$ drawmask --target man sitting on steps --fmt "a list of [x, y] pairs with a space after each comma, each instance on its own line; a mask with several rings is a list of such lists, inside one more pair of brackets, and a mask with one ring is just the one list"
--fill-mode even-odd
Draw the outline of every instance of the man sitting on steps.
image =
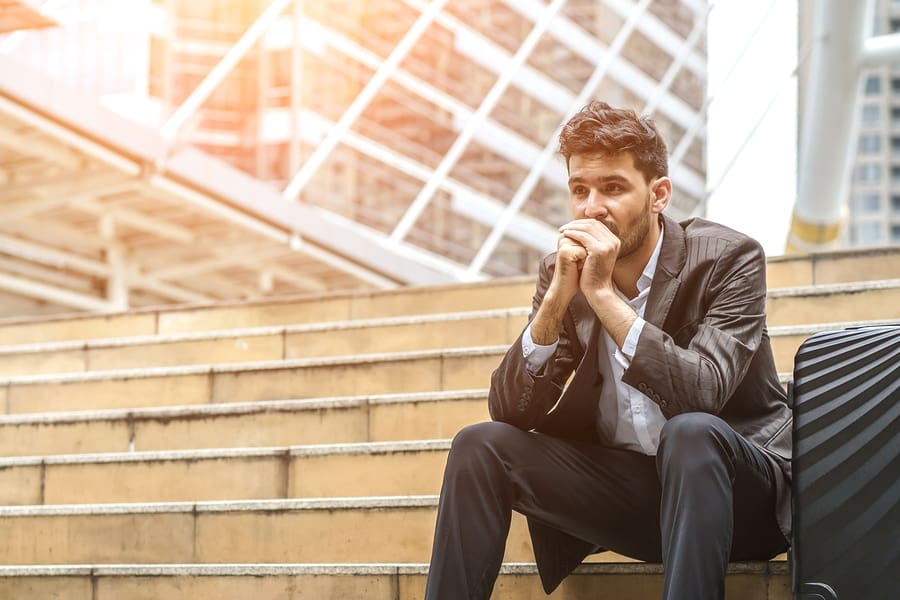
[[593, 101], [567, 123], [560, 136], [560, 152], [566, 161], [573, 220], [560, 228], [556, 251], [541, 262], [530, 321], [493, 374], [488, 402], [493, 421], [466, 427], [454, 438], [445, 471], [426, 592], [427, 600], [487, 599], [499, 572], [513, 509], [527, 517], [538, 568], [545, 591], [549, 593], [589, 554], [605, 548], [638, 559], [664, 563], [664, 599], [721, 599], [728, 560], [767, 559], [786, 550], [790, 524], [791, 413], [778, 377], [765, 324], [766, 258], [756, 240], [702, 218], [677, 222], [663, 214], [672, 194], [665, 144], [651, 119]]

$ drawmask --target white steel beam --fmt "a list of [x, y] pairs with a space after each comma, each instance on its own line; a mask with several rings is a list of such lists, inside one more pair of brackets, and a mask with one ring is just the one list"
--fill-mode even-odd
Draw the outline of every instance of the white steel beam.
[[290, 173], [295, 173], [301, 168], [301, 152], [299, 112], [302, 107], [302, 96], [304, 80], [301, 34], [303, 24], [304, 0], [293, 0], [292, 6], [291, 25], [292, 36], [291, 51], [290, 104], [290, 126], [291, 138], [288, 144], [288, 167]]
[[[540, 154], [540, 148], [529, 140], [488, 118], [474, 135], [477, 142], [529, 171]], [[304, 40], [313, 47], [327, 45], [372, 69], [377, 69], [382, 63], [381, 59], [344, 36], [310, 19], [305, 19], [303, 23]], [[404, 88], [454, 115], [455, 121], [461, 129], [474, 112], [465, 104], [398, 68], [392, 80]], [[477, 42], [477, 49], [471, 48], [473, 59], [500, 75], [503, 66], [511, 56], [504, 50], [452, 17], [441, 13], [436, 21], [458, 36]], [[563, 114], [574, 100], [574, 96], [564, 88], [525, 64], [514, 76], [513, 82], [529, 94], [539, 93], [538, 101], [555, 105], [564, 102], [558, 109]], [[706, 187], [703, 178], [690, 168], [677, 166], [672, 170], [673, 178], [680, 188], [697, 197], [702, 197]], [[282, 133], [290, 130], [290, 115], [279, 116], [279, 109], [270, 109], [265, 116], [271, 123], [266, 128], [268, 141], [287, 141]], [[290, 38], [289, 22], [282, 20], [273, 27], [267, 42], [274, 48], [286, 48]], [[542, 175], [550, 182], [562, 188], [566, 186], [565, 174], [549, 165]], [[323, 138], [317, 133], [313, 137], [309, 129], [312, 123], [308, 122], [301, 128], [309, 143], [318, 145]], [[418, 7], [422, 0], [403, 0], [414, 7]], [[695, 135], [702, 132], [704, 121], [701, 116]], [[548, 95], [549, 88], [559, 88], [559, 92]], [[345, 136], [344, 143], [353, 135], [351, 130]], [[318, 133], [320, 128], [312, 127]]]
[[[576, 54], [595, 66], [608, 50], [597, 39], [567, 17], [562, 16], [549, 28], [549, 34]], [[621, 57], [617, 57], [610, 64], [609, 75], [621, 85], [644, 100], [649, 99], [656, 87], [656, 82], [640, 70]], [[679, 126], [686, 127], [693, 121], [696, 111], [684, 101], [669, 92], [664, 95], [659, 104], [660, 112]], [[542, 3], [538, 0], [503, 0], [506, 5], [518, 13], [534, 21], [540, 13]]]
[[444, 179], [459, 160], [475, 133], [502, 97], [516, 72], [530, 55], [543, 35], [550, 23], [564, 5], [567, 0], [554, 0], [547, 7], [536, 22], [534, 26], [498, 79], [491, 88], [476, 111], [468, 120], [463, 130], [446, 153], [437, 168], [398, 223], [391, 235], [391, 240], [396, 242], [404, 238], [426, 207]]
[[343, 114], [333, 129], [313, 153], [283, 191], [283, 196], [289, 200], [296, 200], [304, 187], [324, 162], [330, 153], [395, 71], [399, 65], [445, 5], [448, 0], [433, 0], [421, 14], [377, 71]]
[[335, 213], [323, 212], [322, 219], [334, 223], [347, 230], [356, 232], [358, 236], [380, 247], [389, 248], [400, 256], [429, 267], [448, 276], [457, 281], [465, 281], [469, 280], [462, 266], [450, 261], [436, 253], [412, 245], [404, 242], [398, 243], [390, 242], [388, 238], [382, 234]]
[[[0, 209], [0, 219], [13, 220], [25, 217], [61, 206], [74, 205], [84, 199], [90, 199], [106, 195], [130, 192], [138, 186], [134, 181], [125, 181], [121, 183], [89, 188], [87, 192], [71, 195], [61, 192], [57, 192], [52, 196], [44, 198], [38, 198], [20, 202], [8, 203], [4, 209]], [[42, 188], [38, 188], [42, 197], [46, 191]]]
[[830, 0], [816, 3], [813, 13], [813, 43], [809, 66], [805, 105], [801, 113], [802, 119], [797, 188], [797, 198], [792, 221], [789, 248], [804, 250], [827, 247], [837, 239], [842, 207], [849, 190], [849, 166], [855, 147], [854, 141], [857, 128], [857, 99], [859, 91], [860, 70], [865, 28], [866, 2], [846, 2], [842, 0]]
[[129, 306], [129, 291], [125, 252], [116, 238], [116, 226], [114, 217], [110, 214], [104, 214], [99, 221], [99, 237], [104, 240], [106, 248], [104, 253], [109, 269], [109, 275], [106, 280], [106, 298], [118, 311], [126, 311]]
[[139, 289], [149, 291], [160, 296], [181, 302], [196, 303], [207, 303], [216, 299], [211, 296], [184, 289], [172, 284], [143, 276], [139, 273], [130, 272], [128, 275], [128, 280], [132, 289]]
[[[112, 270], [109, 264], [55, 249], [0, 233], [0, 253], [12, 256], [56, 269], [62, 269], [89, 276], [109, 279], [112, 275]], [[199, 302], [212, 300], [209, 297], [194, 293], [157, 280], [154, 276], [137, 273], [134, 269], [125, 269], [126, 278], [129, 285], [134, 288], [150, 290], [164, 297], [184, 302]], [[110, 303], [111, 306], [116, 305], [115, 301]]]
[[865, 40], [860, 58], [860, 66], [863, 68], [880, 65], [895, 61], [900, 60], [900, 33], [894, 33], [870, 37]]
[[[474, 134], [476, 141], [496, 153], [525, 168], [529, 168], [538, 151], [537, 146], [529, 140], [488, 118]], [[392, 78], [396, 84], [454, 115], [454, 127], [462, 129], [475, 111], [464, 103], [401, 69], [397, 70]], [[316, 39], [334, 48], [346, 56], [374, 70], [379, 68], [382, 63], [380, 58], [348, 38], [308, 18], [302, 28], [308, 40], [314, 31]], [[527, 89], [540, 90], [542, 101], [547, 99], [547, 90], [551, 87], [559, 88], [559, 93], [554, 93], [554, 104], [571, 97], [570, 93], [559, 85], [525, 65], [514, 76], [514, 82], [520, 78], [520, 74], [529, 72]], [[280, 109], [270, 109], [265, 116], [274, 124], [266, 128], [268, 141], [285, 141], [284, 132], [289, 131], [289, 121], [278, 115]], [[502, 71], [502, 65], [509, 61], [510, 56], [506, 51], [487, 40], [482, 39], [477, 42], [481, 55], [490, 54], [498, 58], [492, 61], [493, 71], [499, 75]], [[460, 35], [475, 39], [472, 35], [467, 34], [462, 24], [441, 14], [436, 21]], [[281, 47], [287, 38], [288, 27], [274, 26], [271, 47]], [[556, 171], [551, 169], [543, 175], [558, 186], [565, 186], [565, 179], [558, 176]], [[318, 145], [324, 139], [320, 137], [313, 142]], [[414, 4], [418, 0], [408, 0]], [[566, 104], [559, 111], [565, 110]]]
[[[408, 157], [395, 152], [360, 134], [349, 132], [344, 136], [343, 142], [349, 147], [419, 181], [426, 182], [433, 173], [432, 169]], [[482, 206], [486, 214], [500, 213], [500, 209], [505, 203], [480, 192], [448, 176], [442, 181], [441, 188], [453, 196], [455, 202], [450, 206], [459, 213], [471, 218], [472, 206]], [[542, 251], [547, 250], [547, 240], [555, 239], [555, 229], [545, 224], [539, 226], [535, 222], [520, 215], [515, 214], [510, 235], [522, 243]], [[316, 123], [327, 120], [312, 112], [305, 112], [303, 122], [309, 126], [303, 129], [308, 132], [323, 127]], [[311, 143], [318, 142], [314, 136], [307, 139]], [[535, 235], [535, 228], [542, 230], [540, 235]]]
[[[189, 201], [224, 219], [262, 235], [267, 238], [287, 245], [293, 238], [300, 239], [297, 235], [292, 236], [286, 232], [229, 207], [161, 175], [152, 175], [149, 180], [152, 185]], [[370, 284], [386, 290], [397, 286], [395, 282], [351, 261], [345, 259], [325, 249], [320, 249], [309, 244], [297, 245], [296, 250]]]
[[22, 277], [64, 290], [91, 295], [95, 294], [95, 279], [87, 278], [80, 274], [67, 271], [63, 271], [0, 253], [0, 271], [9, 275]]
[[[649, 11], [638, 24], [637, 28], [658, 46], [676, 59], [686, 51], [681, 35], [673, 31], [668, 25]], [[694, 51], [692, 43], [688, 48], [686, 55], [680, 60], [698, 79], [705, 81], [707, 77], [706, 58]], [[603, 0], [603, 3], [623, 19], [627, 20], [631, 12], [636, 9], [638, 3], [631, 0]], [[704, 22], [713, 4], [705, 5], [697, 15], [696, 21]]]
[[38, 243], [43, 243], [56, 248], [67, 248], [75, 252], [103, 252], [103, 243], [97, 236], [88, 234], [46, 219], [38, 220], [33, 217], [25, 217], [20, 219], [11, 221], [0, 219], [0, 230], [21, 234]]
[[51, 302], [63, 306], [84, 310], [99, 312], [112, 312], [117, 308], [108, 301], [83, 294], [61, 289], [34, 281], [6, 274], [0, 272], [0, 289], [18, 294]]
[[321, 280], [311, 278], [278, 265], [274, 260], [290, 251], [281, 246], [270, 244], [263, 246], [259, 244], [230, 245], [227, 250], [214, 247], [204, 248], [212, 254], [207, 258], [195, 258], [185, 261], [178, 261], [175, 255], [170, 265], [147, 271], [146, 275], [154, 279], [173, 280], [183, 279], [201, 273], [206, 273], [237, 265], [253, 270], [259, 270], [261, 264], [266, 264], [264, 270], [270, 275], [299, 288], [314, 291], [323, 291], [327, 288]]
[[166, 266], [147, 270], [146, 275], [154, 279], [167, 280], [173, 280], [195, 275], [199, 273], [215, 271], [221, 268], [233, 265], [237, 262], [239, 256], [252, 256], [261, 260], [266, 258], [257, 246], [250, 251], [247, 246], [231, 246], [227, 254], [215, 254], [207, 258], [199, 258], [193, 257], [188, 260], [178, 260], [177, 255], [173, 253], [171, 262], [166, 261]]
[[[327, 289], [324, 283], [320, 280], [314, 279], [284, 267], [277, 265], [269, 265], [261, 272], [266, 274], [266, 278], [274, 285], [274, 280], [277, 279], [306, 291], [321, 292]], [[250, 266], [248, 261], [243, 261], [245, 265]]]
[[641, 0], [618, 32], [607, 54], [598, 64], [578, 95], [572, 102], [554, 132], [545, 145], [539, 157], [502, 214], [495, 224], [466, 271], [472, 275], [481, 271], [499, 244], [513, 219], [530, 196], [537, 184], [540, 176], [556, 152], [559, 134], [570, 117], [586, 104], [607, 72], [609, 67], [640, 20], [652, 0]]
[[163, 138], [170, 141], [176, 139], [179, 131], [185, 122], [208, 98], [260, 38], [269, 26], [291, 2], [291, 0], [273, 0], [268, 6], [187, 98], [161, 127], [160, 132]]
[[[84, 196], [93, 196], [95, 190], [115, 189], [127, 184], [127, 179], [121, 174], [106, 169], [90, 172], [68, 172], [56, 174], [52, 178], [35, 180], [15, 184], [6, 184], [0, 191], [0, 202], [9, 202], [23, 196], [30, 196], [38, 198]], [[5, 219], [17, 209], [13, 207], [5, 207], [11, 209], [9, 213], [0, 211]]]
[[[20, 72], [10, 67], [8, 59], [0, 57], [0, 69], [16, 76], [0, 79], [0, 113], [44, 133], [146, 184], [148, 188], [160, 189], [260, 234], [273, 236], [287, 244], [295, 232], [309, 237], [312, 243], [299, 245], [302, 251], [354, 276], [361, 273], [366, 280], [381, 281], [383, 287], [391, 287], [398, 281], [423, 284], [448, 281], [459, 267], [435, 255], [424, 257], [383, 244], [371, 249], [372, 236], [362, 235], [358, 228], [346, 227], [342, 234], [341, 252], [353, 260], [348, 260], [328, 249], [335, 236], [318, 225], [329, 216], [326, 212], [307, 205], [286, 206], [276, 201], [279, 197], [230, 168], [214, 165], [198, 151], [187, 148], [170, 157], [164, 172], [156, 173], [146, 167], [160, 156], [159, 139], [143, 128], [118, 117], [89, 99], [77, 96], [72, 102], [46, 100], [46, 89], [55, 89], [47, 78], [31, 71]], [[126, 143], [118, 143], [113, 126], [118, 123], [137, 135]], [[219, 173], [233, 185], [226, 186], [210, 174], [205, 182], [193, 166]], [[234, 186], [246, 192], [259, 191], [259, 197], [236, 196]], [[0, 221], [0, 228], [10, 230], [11, 224]], [[75, 239], [74, 232], [69, 232], [62, 239]], [[94, 240], [83, 244], [88, 248], [97, 246]], [[91, 132], [90, 137], [80, 132], [85, 128]], [[46, 116], [47, 106], [54, 118]], [[334, 227], [345, 227], [343, 221]], [[53, 225], [47, 222], [45, 232]], [[94, 119], [87, 123], [88, 114]]]
[[693, 55], [693, 49], [705, 31], [709, 15], [712, 5], [710, 5], [706, 12], [695, 20], [694, 25], [690, 33], [675, 53], [672, 61], [655, 89], [653, 94], [647, 101], [644, 107], [644, 113], [653, 114], [664, 94], [668, 92], [677, 74], [681, 71], [689, 57]]
[[[501, 76], [512, 58], [509, 52], [492, 40], [447, 12], [437, 15], [436, 22], [454, 34], [454, 49], [461, 54], [497, 76]], [[511, 82], [517, 89], [548, 107], [563, 112], [568, 105], [571, 94], [566, 87], [529, 65], [524, 64], [513, 74]], [[425, 6], [425, 0], [403, 0], [409, 7], [420, 10]], [[538, 19], [546, 5], [538, 4], [536, 8]], [[565, 18], [560, 15], [559, 20]]]
[[135, 176], [141, 174], [141, 166], [137, 163], [49, 119], [19, 104], [12, 100], [0, 95], [0, 112], [5, 113], [9, 116], [41, 131], [69, 146], [75, 148], [91, 157], [111, 166], [128, 175]]
[[53, 267], [59, 269], [70, 269], [88, 275], [105, 278], [109, 276], [109, 267], [102, 262], [83, 257], [80, 257], [68, 252], [59, 251], [45, 246], [0, 233], [0, 253], [6, 254]]
[[139, 212], [129, 209], [85, 199], [79, 202], [77, 207], [102, 219], [111, 217], [120, 223], [169, 240], [187, 245], [192, 244], [196, 241], [196, 236], [190, 229], [159, 220], [153, 219]]
[[0, 145], [21, 154], [46, 160], [68, 168], [83, 168], [86, 161], [84, 157], [78, 155], [67, 148], [43, 139], [36, 135], [30, 135], [10, 129], [0, 129]]
[[[443, 13], [435, 20], [457, 36], [457, 50], [475, 62], [498, 75], [502, 73], [504, 64], [509, 61], [509, 53], [454, 17]], [[475, 133], [477, 141], [502, 156], [528, 170], [540, 154], [540, 147], [490, 120]], [[519, 90], [563, 114], [574, 100], [574, 95], [561, 85], [525, 64], [514, 76], [513, 83]], [[608, 49], [603, 48], [595, 38], [561, 14], [549, 27], [549, 33], [594, 65], [603, 59]], [[609, 75], [644, 99], [649, 99], [657, 88], [656, 82], [619, 56], [613, 56], [609, 66]], [[697, 121], [697, 115], [692, 107], [669, 92], [664, 92], [659, 102], [660, 112], [677, 123]], [[670, 171], [675, 185], [696, 197], [702, 197], [705, 191], [705, 180], [692, 169], [682, 164], [677, 164]], [[535, 17], [543, 5], [533, 0], [521, 0], [522, 4], [517, 3], [509, 6], [526, 17]], [[547, 169], [544, 174], [548, 180], [561, 187], [566, 187], [565, 176], [555, 169]], [[705, 121], [700, 116], [700, 126], [693, 136], [703, 138]], [[403, 0], [413, 8], [422, 6], [422, 0]], [[453, 112], [457, 120], [463, 123], [467, 113]], [[583, 47], [589, 47], [594, 49], [587, 52]]]

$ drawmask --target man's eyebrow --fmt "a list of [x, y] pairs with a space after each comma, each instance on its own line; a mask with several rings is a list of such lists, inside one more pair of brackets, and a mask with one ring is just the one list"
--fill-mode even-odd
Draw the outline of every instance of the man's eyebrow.
[[[596, 181], [603, 183], [614, 181], [623, 182], [627, 183], [628, 179], [622, 175], [618, 174], [610, 174], [605, 176], [597, 178]], [[568, 181], [570, 185], [574, 183], [585, 183], [589, 179], [581, 176], [571, 176]]]

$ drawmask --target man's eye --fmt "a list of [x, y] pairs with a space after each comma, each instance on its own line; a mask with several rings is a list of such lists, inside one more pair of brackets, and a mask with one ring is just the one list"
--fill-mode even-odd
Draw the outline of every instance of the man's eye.
[[610, 184], [606, 186], [606, 191], [609, 193], [618, 193], [622, 192], [624, 188], [619, 184]]
[[582, 196], [586, 194], [587, 192], [587, 188], [583, 186], [576, 186], [576, 187], [572, 189], [572, 193], [576, 196]]

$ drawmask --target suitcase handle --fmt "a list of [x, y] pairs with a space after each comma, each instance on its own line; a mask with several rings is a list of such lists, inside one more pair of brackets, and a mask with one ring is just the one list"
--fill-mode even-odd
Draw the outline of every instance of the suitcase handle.
[[835, 592], [831, 587], [823, 583], [803, 583], [801, 587], [800, 593], [796, 600], [838, 600], [837, 594]]

